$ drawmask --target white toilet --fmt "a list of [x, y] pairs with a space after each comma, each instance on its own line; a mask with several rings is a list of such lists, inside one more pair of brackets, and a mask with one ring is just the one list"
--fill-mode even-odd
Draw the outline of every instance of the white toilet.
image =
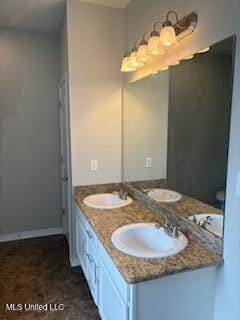
[[220, 207], [223, 211], [225, 207], [225, 191], [218, 191], [216, 194], [216, 198], [220, 205]]

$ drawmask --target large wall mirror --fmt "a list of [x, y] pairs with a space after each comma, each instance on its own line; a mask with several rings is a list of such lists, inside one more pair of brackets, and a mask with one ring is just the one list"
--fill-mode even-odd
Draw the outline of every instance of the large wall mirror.
[[218, 237], [222, 237], [223, 229], [228, 152], [231, 107], [233, 68], [235, 38], [231, 37], [212, 46], [208, 52], [197, 54], [190, 60], [182, 60], [180, 64], [127, 85], [124, 89], [123, 132], [123, 178], [124, 182], [139, 190], [161, 205], [169, 208]]

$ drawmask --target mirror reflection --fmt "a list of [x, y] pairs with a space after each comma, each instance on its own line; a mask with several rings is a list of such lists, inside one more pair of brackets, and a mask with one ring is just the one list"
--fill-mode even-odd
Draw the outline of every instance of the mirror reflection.
[[134, 187], [148, 195], [151, 199], [183, 216], [217, 236], [222, 237], [223, 229], [223, 216], [225, 204], [225, 197], [230, 121], [233, 68], [234, 44], [234, 36], [211, 46], [208, 52], [196, 54], [192, 60], [184, 60], [178, 65], [125, 86], [124, 93], [123, 134], [124, 146], [123, 164], [124, 168], [124, 182], [129, 183]]

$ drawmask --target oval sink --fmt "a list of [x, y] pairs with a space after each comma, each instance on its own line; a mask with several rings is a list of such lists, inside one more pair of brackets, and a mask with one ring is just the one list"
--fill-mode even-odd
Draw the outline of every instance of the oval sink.
[[205, 213], [207, 214], [198, 214], [188, 217], [189, 220], [193, 221], [194, 217], [196, 218], [196, 223], [198, 224], [205, 219], [207, 219], [207, 217], [210, 217], [204, 227], [205, 229], [214, 234], [220, 237], [224, 236], [223, 235], [223, 215], [217, 214], [209, 214]]
[[179, 235], [176, 239], [170, 236], [165, 232], [163, 227], [157, 228], [155, 223], [138, 223], [134, 224], [126, 225], [114, 231], [112, 235], [112, 242], [117, 249], [122, 252], [129, 255], [142, 258], [159, 258], [171, 256], [176, 254], [185, 249], [188, 243], [188, 239], [186, 237], [182, 232], [178, 231]]
[[148, 196], [154, 200], [159, 202], [163, 202], [167, 203], [179, 201], [182, 197], [180, 193], [170, 190], [166, 189], [162, 189], [154, 188], [156, 189], [152, 189], [147, 192]]
[[120, 199], [118, 195], [110, 193], [105, 193], [101, 194], [96, 194], [85, 197], [83, 201], [86, 206], [98, 209], [113, 209], [123, 207], [128, 205], [132, 203], [132, 199], [129, 197], [125, 200]]

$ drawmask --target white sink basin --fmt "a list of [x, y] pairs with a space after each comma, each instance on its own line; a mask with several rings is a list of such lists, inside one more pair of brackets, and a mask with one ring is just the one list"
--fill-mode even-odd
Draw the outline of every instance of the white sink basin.
[[138, 223], [134, 224], [126, 225], [114, 231], [112, 235], [112, 242], [117, 249], [122, 252], [129, 255], [142, 258], [159, 258], [171, 256], [176, 254], [185, 249], [188, 243], [188, 240], [183, 233], [179, 231], [179, 238], [174, 238], [167, 235], [162, 227], [156, 228], [156, 223]]
[[[198, 224], [202, 219], [206, 219], [207, 217], [211, 217], [210, 218], [206, 224], [205, 227], [205, 229], [214, 234], [220, 237], [224, 236], [223, 235], [223, 215], [217, 214], [196, 214], [195, 217]], [[189, 219], [189, 220], [193, 221], [194, 216], [190, 216]]]
[[159, 202], [163, 202], [167, 203], [179, 201], [182, 197], [180, 193], [170, 190], [166, 189], [162, 189], [154, 188], [156, 189], [151, 189], [147, 192], [148, 196], [154, 200]]
[[96, 194], [85, 197], [83, 201], [86, 206], [98, 209], [113, 209], [123, 207], [128, 205], [132, 203], [132, 199], [129, 197], [125, 200], [120, 199], [118, 195], [110, 193], [105, 193], [101, 194]]

